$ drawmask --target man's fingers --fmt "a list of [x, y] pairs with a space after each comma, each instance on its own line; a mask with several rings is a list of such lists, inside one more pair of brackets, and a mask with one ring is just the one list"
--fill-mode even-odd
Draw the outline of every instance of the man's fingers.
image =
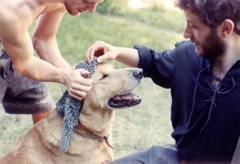
[[78, 69], [82, 77], [83, 76], [87, 76], [91, 73], [90, 72], [84, 69]]
[[92, 63], [91, 62], [94, 56], [93, 50], [91, 48], [87, 50], [86, 56], [86, 60], [88, 63]]
[[[97, 57], [104, 55], [106, 47], [106, 43], [102, 41], [96, 41], [87, 51], [86, 56], [86, 60], [89, 64], [91, 62], [95, 55]], [[101, 61], [103, 61], [102, 59]]]
[[82, 100], [87, 94], [90, 90], [91, 88], [91, 86], [88, 86], [77, 84], [73, 85], [72, 87], [68, 88], [68, 92], [70, 96], [75, 98], [79, 100]]
[[86, 95], [85, 93], [84, 95], [84, 92], [76, 94], [71, 93], [73, 92], [68, 91], [69, 95], [74, 98], [80, 100], [84, 99]]
[[97, 62], [100, 63], [108, 59], [107, 55], [102, 55], [104, 56], [100, 56], [97, 58]]
[[89, 64], [91, 62], [96, 53], [99, 49], [99, 47], [95, 45], [98, 45], [98, 42], [95, 42], [87, 51], [86, 58], [86, 60]]

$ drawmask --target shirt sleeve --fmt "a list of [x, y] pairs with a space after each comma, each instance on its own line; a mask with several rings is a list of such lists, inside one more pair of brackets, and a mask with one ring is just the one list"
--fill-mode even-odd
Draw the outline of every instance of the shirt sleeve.
[[148, 77], [152, 79], [154, 83], [165, 88], [170, 88], [171, 86], [172, 73], [175, 67], [176, 49], [172, 50], [160, 51], [156, 51], [148, 47], [143, 46], [139, 45], [135, 45], [134, 48], [138, 50], [139, 55], [140, 59], [138, 67], [143, 69], [144, 75], [146, 77]]
[[152, 79], [154, 83], [162, 87], [167, 88], [171, 88], [175, 79], [175, 82], [181, 80], [185, 81], [186, 80], [181, 78], [185, 77], [192, 78], [198, 72], [207, 65], [209, 65], [208, 61], [198, 56], [196, 52], [194, 44], [190, 41], [184, 41], [176, 43], [174, 50], [157, 51], [147, 47], [139, 45], [135, 45], [134, 48], [137, 49], [140, 58], [138, 67], [143, 69], [144, 77], [148, 77]]

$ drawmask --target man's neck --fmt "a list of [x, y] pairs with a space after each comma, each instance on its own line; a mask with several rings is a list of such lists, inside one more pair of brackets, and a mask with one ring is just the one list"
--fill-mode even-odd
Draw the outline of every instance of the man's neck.
[[44, 4], [57, 3], [64, 3], [64, 0], [32, 0], [38, 3], [39, 4]]
[[239, 60], [240, 60], [240, 42], [236, 42], [234, 43], [228, 44], [226, 52], [221, 56], [217, 59], [213, 61], [210, 61], [211, 65], [211, 68], [213, 76], [214, 76], [212, 84], [213, 83], [215, 83], [215, 87], [219, 82], [218, 82], [219, 80], [217, 79], [223, 79], [227, 73], [235, 63]]
[[43, 12], [42, 13], [52, 12], [50, 11], [54, 10], [60, 6], [64, 5], [64, 4], [63, 0], [32, 0], [36, 2], [36, 4], [39, 4], [35, 7], [40, 8], [42, 8]]

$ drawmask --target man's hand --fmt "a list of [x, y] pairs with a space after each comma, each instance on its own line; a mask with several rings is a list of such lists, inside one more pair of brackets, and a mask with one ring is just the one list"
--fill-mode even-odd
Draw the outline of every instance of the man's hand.
[[89, 63], [91, 62], [95, 55], [96, 56], [98, 57], [97, 62], [100, 63], [105, 60], [115, 60], [117, 56], [120, 53], [117, 50], [117, 48], [109, 44], [102, 41], [96, 41], [87, 51], [86, 57], [86, 61]]
[[116, 60], [131, 67], [138, 67], [139, 59], [138, 51], [136, 49], [123, 47], [119, 47], [113, 46], [109, 44], [102, 41], [96, 41], [87, 51], [86, 56], [86, 60], [89, 64], [91, 62], [94, 56], [96, 56], [98, 57], [97, 62], [100, 63], [105, 60]]
[[67, 87], [68, 92], [70, 96], [79, 100], [82, 100], [87, 94], [90, 90], [92, 85], [92, 81], [93, 80], [84, 78], [84, 76], [90, 75], [88, 74], [90, 73], [86, 70], [82, 69], [78, 69], [74, 70], [70, 70], [70, 72], [67, 72], [67, 74], [64, 79], [64, 83]]

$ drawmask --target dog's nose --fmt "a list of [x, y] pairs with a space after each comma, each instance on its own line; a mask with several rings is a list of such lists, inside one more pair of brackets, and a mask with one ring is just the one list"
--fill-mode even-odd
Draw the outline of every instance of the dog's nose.
[[141, 69], [137, 69], [133, 71], [133, 76], [137, 79], [141, 79], [143, 76], [143, 70]]

